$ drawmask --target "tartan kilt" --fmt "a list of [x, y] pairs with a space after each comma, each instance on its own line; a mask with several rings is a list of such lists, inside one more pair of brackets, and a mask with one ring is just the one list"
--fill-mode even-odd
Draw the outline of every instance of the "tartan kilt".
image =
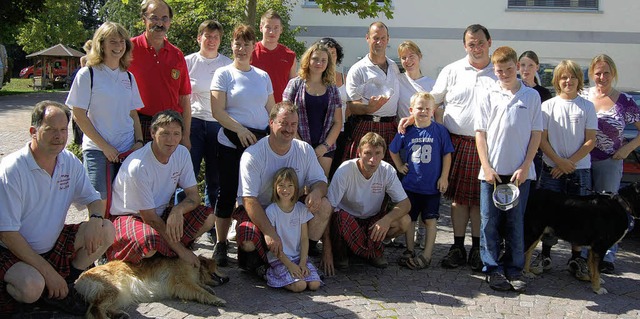
[[[70, 275], [71, 263], [77, 254], [74, 244], [75, 240], [80, 224], [66, 224], [63, 228], [52, 250], [41, 255], [44, 259], [48, 261], [57, 272], [65, 279]], [[0, 308], [0, 313], [8, 313], [13, 311], [17, 303], [6, 291], [6, 283], [3, 279], [9, 269], [21, 260], [17, 257], [9, 250], [0, 246], [0, 280]]]
[[268, 248], [262, 232], [258, 228], [250, 219], [244, 207], [241, 205], [236, 208], [232, 214], [232, 218], [237, 221], [236, 232], [237, 247], [242, 247], [243, 242], [248, 241], [252, 242], [261, 259], [266, 263], [268, 262], [267, 256]]
[[[116, 231], [115, 241], [106, 253], [108, 260], [121, 260], [132, 263], [139, 263], [143, 258], [143, 256], [154, 250], [161, 255], [169, 257], [177, 257], [177, 254], [171, 249], [167, 243], [154, 228], [144, 222], [141, 217], [133, 215], [124, 215], [120, 216], [112, 216], [112, 221]], [[211, 213], [211, 209], [207, 209], [205, 206], [199, 205], [196, 209], [184, 215], [184, 220], [183, 235], [180, 242], [185, 246], [189, 245], [196, 239], [195, 236], [204, 224], [207, 218]], [[166, 222], [171, 209], [169, 206], [162, 215], [162, 219]]]
[[396, 120], [389, 122], [377, 122], [361, 120], [355, 124], [351, 137], [346, 144], [346, 148], [341, 162], [351, 159], [358, 158], [358, 146], [361, 138], [366, 134], [370, 132], [375, 132], [381, 135], [384, 139], [387, 145], [387, 147], [384, 158], [384, 161], [393, 165], [393, 162], [390, 156], [389, 150], [389, 146], [398, 131], [398, 125]]
[[475, 140], [471, 137], [451, 134], [452, 142], [455, 150], [452, 155], [452, 161], [449, 178], [449, 185], [448, 190], [444, 193], [445, 198], [449, 199], [458, 204], [472, 206], [480, 206], [480, 182], [478, 178], [481, 167]]
[[371, 217], [364, 219], [357, 218], [343, 210], [339, 210], [333, 213], [331, 219], [331, 226], [332, 238], [340, 240], [344, 240], [344, 244], [356, 255], [368, 259], [373, 259], [382, 256], [384, 249], [383, 241], [375, 242], [370, 239], [370, 227], [387, 214], [386, 207], [384, 204], [384, 208], [377, 214]]

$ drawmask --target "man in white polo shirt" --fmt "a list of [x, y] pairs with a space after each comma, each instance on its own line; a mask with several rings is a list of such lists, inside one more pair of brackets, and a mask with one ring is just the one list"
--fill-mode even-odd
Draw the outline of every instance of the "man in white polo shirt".
[[[46, 303], [71, 313], [82, 315], [86, 312], [86, 306], [73, 287], [73, 283], [84, 269], [88, 267], [104, 253], [114, 240], [114, 228], [111, 222], [103, 218], [105, 208], [98, 192], [93, 188], [80, 161], [65, 148], [71, 111], [65, 105], [51, 101], [42, 101], [35, 106], [29, 131], [32, 139], [25, 147], [3, 158], [0, 164], [0, 278], [4, 281], [0, 289], [0, 313], [7, 311], [15, 301], [23, 303], [34, 303], [42, 297]], [[88, 205], [89, 219], [79, 224], [64, 225], [70, 204]]]

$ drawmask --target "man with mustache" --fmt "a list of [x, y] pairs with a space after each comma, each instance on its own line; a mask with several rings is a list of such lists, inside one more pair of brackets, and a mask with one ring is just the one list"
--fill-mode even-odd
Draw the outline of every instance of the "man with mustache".
[[[141, 125], [145, 142], [151, 141], [149, 130], [151, 119], [158, 112], [169, 109], [174, 110], [181, 114], [184, 122], [185, 132], [190, 132], [191, 120], [191, 112], [190, 101], [191, 87], [186, 62], [182, 51], [170, 43], [166, 38], [173, 16], [173, 12], [170, 6], [163, 0], [144, 0], [141, 6], [141, 15], [146, 29], [144, 33], [131, 39], [133, 46], [133, 60], [128, 70], [133, 73], [138, 83], [138, 88], [145, 107], [138, 110]], [[181, 143], [190, 149], [190, 134], [184, 134]]]

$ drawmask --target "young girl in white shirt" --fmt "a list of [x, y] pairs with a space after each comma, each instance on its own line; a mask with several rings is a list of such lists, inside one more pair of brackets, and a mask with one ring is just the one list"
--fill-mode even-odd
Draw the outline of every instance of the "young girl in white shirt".
[[266, 272], [268, 286], [278, 288], [283, 287], [294, 292], [301, 292], [307, 289], [316, 291], [322, 283], [315, 267], [308, 260], [308, 251], [309, 247], [307, 223], [313, 217], [304, 204], [298, 201], [300, 193], [297, 175], [293, 168], [285, 167], [276, 172], [274, 178], [272, 199], [273, 203], [266, 208], [266, 214], [281, 240], [283, 253], [278, 257], [269, 251], [268, 258], [271, 267]]

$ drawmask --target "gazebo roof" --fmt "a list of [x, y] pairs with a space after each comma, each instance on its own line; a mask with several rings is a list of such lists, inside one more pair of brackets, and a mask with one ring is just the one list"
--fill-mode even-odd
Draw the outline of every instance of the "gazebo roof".
[[52, 47], [30, 54], [25, 57], [30, 58], [41, 56], [60, 57], [75, 57], [79, 58], [85, 55], [85, 54], [62, 44], [58, 44]]

